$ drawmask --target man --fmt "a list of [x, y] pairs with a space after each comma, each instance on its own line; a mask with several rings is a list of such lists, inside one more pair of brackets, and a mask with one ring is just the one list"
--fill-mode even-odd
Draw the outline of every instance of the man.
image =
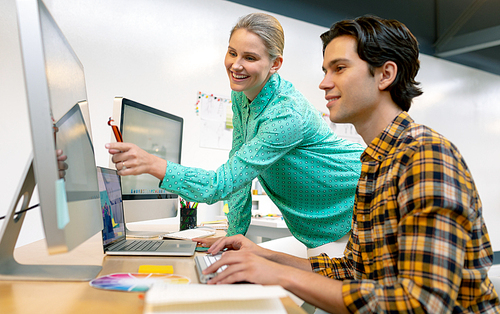
[[352, 234], [347, 245], [344, 257], [331, 259], [324, 254], [306, 260], [263, 249], [241, 236], [225, 238], [212, 246], [208, 252], [216, 252], [225, 247], [236, 250], [224, 253], [220, 261], [206, 271], [211, 273], [224, 264], [228, 265], [227, 269], [213, 279], [211, 283], [227, 283], [247, 281], [263, 284], [279, 284], [311, 304], [333, 313], [393, 313], [400, 312], [431, 313], [499, 313], [500, 302], [486, 272], [492, 264], [493, 254], [482, 215], [481, 202], [470, 172], [457, 148], [445, 138], [431, 129], [413, 122], [407, 113], [413, 98], [421, 94], [414, 79], [419, 69], [417, 41], [407, 28], [397, 21], [365, 16], [352, 21], [340, 21], [321, 36], [324, 46], [324, 78], [320, 85], [325, 94], [332, 122], [352, 123], [368, 146], [361, 157], [362, 168], [355, 199]]

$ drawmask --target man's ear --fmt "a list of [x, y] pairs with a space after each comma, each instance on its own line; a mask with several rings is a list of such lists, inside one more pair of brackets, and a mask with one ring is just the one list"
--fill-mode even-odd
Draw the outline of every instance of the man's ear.
[[382, 92], [382, 90], [386, 90], [394, 81], [397, 75], [398, 67], [397, 69], [397, 64], [393, 61], [387, 61], [383, 66], [379, 68], [380, 70], [380, 75], [379, 88]]
[[276, 73], [281, 67], [283, 62], [283, 58], [280, 54], [279, 56], [277, 56], [273, 62], [272, 66], [270, 70], [271, 73]]

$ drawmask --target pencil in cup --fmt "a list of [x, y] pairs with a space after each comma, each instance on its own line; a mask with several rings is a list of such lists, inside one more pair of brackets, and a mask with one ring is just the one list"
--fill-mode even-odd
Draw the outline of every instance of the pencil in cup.
[[197, 210], [192, 208], [181, 208], [180, 229], [181, 230], [191, 229], [196, 228], [197, 224]]
[[187, 203], [182, 199], [180, 199], [181, 208], [180, 223], [180, 230], [183, 230], [196, 228], [197, 224], [197, 207], [198, 203], [193, 203], [187, 202]]

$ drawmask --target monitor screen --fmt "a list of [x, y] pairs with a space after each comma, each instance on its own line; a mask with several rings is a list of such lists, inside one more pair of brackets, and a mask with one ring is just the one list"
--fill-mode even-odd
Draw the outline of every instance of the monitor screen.
[[[183, 119], [173, 115], [139, 103], [124, 98], [122, 102], [121, 119], [121, 129], [124, 142], [134, 143], [147, 152], [169, 161], [180, 163], [181, 153]], [[167, 198], [176, 198], [176, 195], [158, 187], [159, 182], [158, 179], [148, 174], [144, 174], [136, 176], [130, 176], [122, 177], [122, 192], [125, 200]]]
[[120, 180], [116, 170], [99, 167], [97, 169], [102, 214], [104, 227], [102, 232], [103, 244], [107, 245], [125, 238], [125, 224], [122, 205], [122, 198]]
[[64, 181], [65, 179], [66, 197], [68, 202], [72, 202], [99, 199], [99, 194], [97, 182], [97, 175], [95, 172], [94, 150], [79, 105], [75, 104], [55, 125], [57, 129], [56, 136], [56, 148], [62, 150], [67, 157], [66, 163], [68, 168], [65, 172]]
[[[183, 118], [174, 115], [123, 97], [116, 97], [114, 105], [114, 119], [120, 127], [124, 142], [133, 143], [148, 152], [168, 161], [180, 163], [181, 159], [182, 138], [183, 132]], [[178, 208], [178, 195], [159, 188], [159, 179], [146, 173], [138, 176], [126, 176], [121, 178], [124, 211], [126, 222], [133, 222], [176, 217]], [[127, 229], [127, 234], [134, 234], [134, 231]]]

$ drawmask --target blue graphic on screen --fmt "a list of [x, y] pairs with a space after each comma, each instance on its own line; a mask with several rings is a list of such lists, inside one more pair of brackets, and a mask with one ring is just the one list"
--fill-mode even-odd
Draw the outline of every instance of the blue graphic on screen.
[[119, 238], [125, 236], [125, 228], [122, 204], [121, 188], [119, 178], [115, 171], [101, 168], [98, 168], [98, 178], [102, 212], [103, 216], [103, 223], [104, 227], [102, 233], [104, 246], [115, 241]]

